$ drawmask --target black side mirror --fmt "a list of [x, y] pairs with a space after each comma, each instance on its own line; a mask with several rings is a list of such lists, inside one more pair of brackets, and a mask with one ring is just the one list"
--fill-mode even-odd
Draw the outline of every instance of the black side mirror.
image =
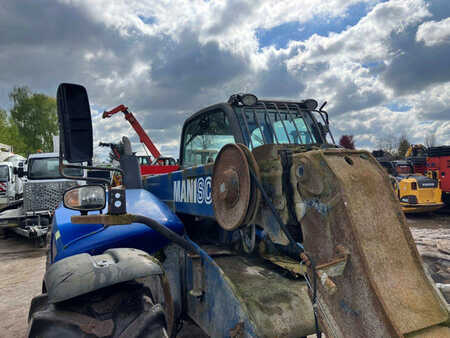
[[17, 167], [13, 167], [13, 174], [16, 175], [18, 174], [18, 168]]
[[19, 163], [19, 167], [18, 168], [14, 168], [15, 170], [17, 169], [17, 173], [18, 177], [23, 177], [25, 174], [24, 169], [24, 167], [23, 163]]
[[85, 88], [80, 85], [63, 83], [59, 85], [57, 93], [57, 105], [60, 133], [60, 156], [69, 163], [80, 162], [91, 162], [93, 155], [93, 138], [91, 114], [88, 96]]

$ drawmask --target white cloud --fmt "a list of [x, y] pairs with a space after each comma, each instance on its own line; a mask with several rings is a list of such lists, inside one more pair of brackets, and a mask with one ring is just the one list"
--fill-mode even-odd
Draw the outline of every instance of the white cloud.
[[450, 44], [450, 18], [447, 18], [440, 21], [430, 21], [422, 23], [418, 28], [416, 36], [416, 41], [423, 41], [426, 46], [433, 46], [443, 44]]
[[[449, 45], [441, 43], [449, 19], [436, 18], [436, 9], [422, 0], [360, 1], [356, 0], [250, 1], [234, 0], [198, 1], [188, 0], [115, 0], [68, 0], [33, 2], [22, 8], [15, 0], [8, 0], [0, 13], [0, 29], [5, 33], [0, 36], [0, 104], [4, 104], [7, 91], [15, 85], [28, 85], [33, 89], [54, 95], [59, 82], [66, 81], [82, 83], [87, 87], [92, 103], [100, 109], [108, 109], [123, 103], [130, 108], [164, 154], [176, 157], [182, 122], [193, 112], [210, 104], [226, 101], [228, 95], [238, 92], [253, 92], [259, 96], [289, 98], [315, 98], [320, 101], [327, 100], [331, 119], [338, 134], [354, 134], [358, 146], [374, 147], [377, 139], [390, 133], [410, 135], [414, 141], [419, 141], [426, 129], [434, 130], [440, 143], [449, 142], [448, 101], [450, 70], [448, 66]], [[307, 23], [333, 22], [347, 16], [350, 7], [359, 3], [366, 3], [369, 12], [355, 24], [338, 33], [314, 35], [303, 41], [291, 41], [284, 48], [276, 48], [275, 44], [261, 49], [257, 34], [258, 29], [268, 30], [289, 22]], [[118, 116], [106, 121], [94, 116], [95, 141], [116, 142], [124, 135], [129, 135], [137, 151], [142, 151], [134, 132], [123, 118]], [[395, 112], [387, 108], [392, 103], [411, 107], [408, 112]], [[416, 127], [424, 120], [435, 121], [422, 128]]]

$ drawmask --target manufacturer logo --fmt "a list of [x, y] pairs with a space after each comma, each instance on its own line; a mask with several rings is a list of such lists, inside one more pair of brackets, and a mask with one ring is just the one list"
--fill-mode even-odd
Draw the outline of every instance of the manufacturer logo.
[[205, 177], [199, 177], [190, 179], [176, 180], [173, 181], [173, 194], [174, 202], [178, 202], [203, 204], [211, 204], [212, 200], [211, 191], [211, 176]]

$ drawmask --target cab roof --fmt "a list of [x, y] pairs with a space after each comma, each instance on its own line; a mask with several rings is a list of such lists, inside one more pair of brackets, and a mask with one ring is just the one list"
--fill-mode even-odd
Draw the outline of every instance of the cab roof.
[[59, 157], [59, 153], [55, 152], [50, 152], [52, 153], [40, 153], [30, 154], [28, 157], [29, 159], [34, 158], [46, 158]]

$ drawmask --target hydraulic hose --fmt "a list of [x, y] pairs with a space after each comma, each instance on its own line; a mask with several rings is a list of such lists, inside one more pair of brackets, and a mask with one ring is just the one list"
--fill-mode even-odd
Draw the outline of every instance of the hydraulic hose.
[[200, 255], [200, 252], [198, 248], [184, 238], [158, 222], [150, 218], [144, 216], [138, 215], [131, 215], [135, 223], [140, 223], [145, 224], [171, 241], [177, 244], [184, 249], [192, 253]]

